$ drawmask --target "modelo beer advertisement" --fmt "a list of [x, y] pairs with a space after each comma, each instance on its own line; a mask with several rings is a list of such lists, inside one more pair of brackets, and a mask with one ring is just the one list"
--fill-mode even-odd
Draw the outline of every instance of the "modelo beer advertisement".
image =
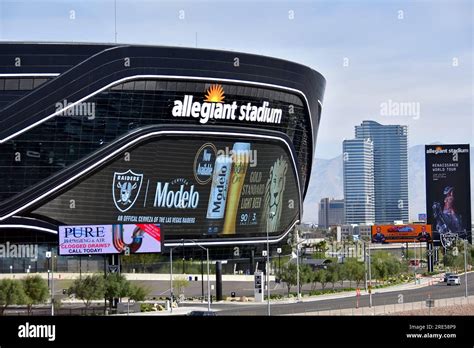
[[116, 224], [112, 225], [103, 225], [59, 226], [59, 255], [113, 254], [128, 253], [132, 254], [139, 253], [157, 253], [161, 252], [161, 232], [159, 224], [129, 224], [125, 225]]
[[432, 230], [430, 225], [420, 224], [411, 224], [407, 225], [375, 225], [371, 227], [372, 243], [386, 244], [387, 243], [401, 243], [424, 242], [432, 242]]
[[[293, 162], [284, 142], [270, 139], [260, 140], [232, 139], [222, 135], [217, 139], [206, 137], [206, 141], [191, 136], [187, 139], [174, 136], [148, 142], [126, 152], [111, 164], [101, 169], [76, 186], [34, 212], [61, 221], [64, 225], [97, 224], [158, 224], [170, 240], [182, 238], [241, 238], [266, 236], [267, 231], [272, 235], [279, 235], [286, 232], [298, 217], [299, 209], [299, 194]], [[72, 199], [75, 203], [74, 209], [68, 208]]]
[[449, 246], [458, 238], [463, 239], [467, 239], [472, 243], [471, 230], [471, 204], [470, 181], [470, 152], [469, 145], [430, 145], [425, 147], [426, 177], [426, 187], [427, 219], [428, 223], [432, 225], [433, 231], [433, 238], [437, 244], [441, 243], [444, 246]]

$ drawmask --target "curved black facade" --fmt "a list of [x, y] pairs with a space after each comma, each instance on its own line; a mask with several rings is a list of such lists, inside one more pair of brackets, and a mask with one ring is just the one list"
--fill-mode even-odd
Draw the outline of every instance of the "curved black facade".
[[[104, 224], [127, 220], [132, 223], [160, 222], [168, 242], [182, 238], [204, 239], [214, 242], [261, 240], [267, 231], [273, 240], [281, 237], [300, 219], [303, 201], [308, 185], [321, 111], [325, 80], [319, 73], [305, 66], [278, 59], [242, 53], [200, 49], [121, 45], [2, 43], [0, 82], [0, 223], [12, 229], [21, 219], [22, 226]], [[219, 189], [214, 183], [218, 168], [225, 170], [225, 160], [233, 162], [225, 179], [228, 211], [234, 210], [233, 223], [229, 228], [229, 218], [213, 214], [211, 206], [218, 212], [220, 202], [214, 201]], [[127, 201], [119, 197], [130, 182]], [[242, 161], [236, 154], [248, 156]], [[276, 216], [279, 220], [273, 224], [270, 220]], [[243, 175], [238, 184], [239, 169]]]

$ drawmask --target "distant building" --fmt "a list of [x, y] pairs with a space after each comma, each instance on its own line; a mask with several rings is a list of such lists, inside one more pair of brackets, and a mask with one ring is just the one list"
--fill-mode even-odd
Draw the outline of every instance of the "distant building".
[[371, 236], [371, 226], [373, 225], [354, 225], [346, 224], [341, 226], [341, 231], [342, 239], [346, 239], [350, 237], [358, 236], [359, 239], [362, 238], [370, 240]]
[[373, 143], [374, 171], [375, 205], [375, 222], [379, 224], [388, 224], [392, 223], [396, 220], [402, 220], [406, 224], [409, 220], [408, 193], [408, 151], [407, 126], [397, 125], [382, 125], [373, 121], [363, 121], [361, 125], [355, 127], [355, 135], [356, 139], [370, 139]]
[[374, 153], [373, 144], [370, 139], [352, 139], [343, 141], [343, 174], [344, 206], [345, 224], [373, 224], [375, 220], [374, 183]]
[[322, 228], [327, 228], [331, 226], [339, 225], [343, 224], [345, 220], [344, 217], [344, 199], [340, 200], [327, 198], [322, 198], [319, 204], [319, 210], [318, 215], [319, 219], [318, 222], [318, 226]]

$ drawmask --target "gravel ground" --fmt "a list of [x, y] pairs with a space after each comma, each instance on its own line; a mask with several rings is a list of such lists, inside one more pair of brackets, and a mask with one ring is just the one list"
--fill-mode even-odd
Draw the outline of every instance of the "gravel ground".
[[453, 316], [474, 315], [474, 304], [469, 304], [465, 305], [458, 305], [446, 307], [435, 308], [431, 308], [431, 312], [428, 308], [421, 310], [417, 310], [398, 312], [390, 314], [391, 315], [405, 316], [428, 315], [440, 315]]

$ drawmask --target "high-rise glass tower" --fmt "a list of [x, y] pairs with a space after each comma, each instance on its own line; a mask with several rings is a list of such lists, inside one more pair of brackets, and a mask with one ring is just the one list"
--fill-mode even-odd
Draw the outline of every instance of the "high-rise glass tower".
[[375, 220], [374, 183], [374, 157], [373, 142], [369, 139], [352, 139], [343, 141], [343, 168], [345, 220], [347, 224], [373, 224]]
[[345, 223], [344, 214], [344, 200], [326, 198], [322, 198], [319, 203], [318, 220], [318, 227], [325, 228], [336, 225], [341, 225]]
[[382, 125], [373, 121], [363, 121], [361, 125], [355, 127], [355, 133], [356, 139], [370, 139], [373, 143], [374, 165], [375, 207], [375, 222], [380, 224], [385, 223], [392, 223], [397, 220], [405, 222], [409, 221], [408, 196], [408, 149], [407, 126], [397, 125]]

